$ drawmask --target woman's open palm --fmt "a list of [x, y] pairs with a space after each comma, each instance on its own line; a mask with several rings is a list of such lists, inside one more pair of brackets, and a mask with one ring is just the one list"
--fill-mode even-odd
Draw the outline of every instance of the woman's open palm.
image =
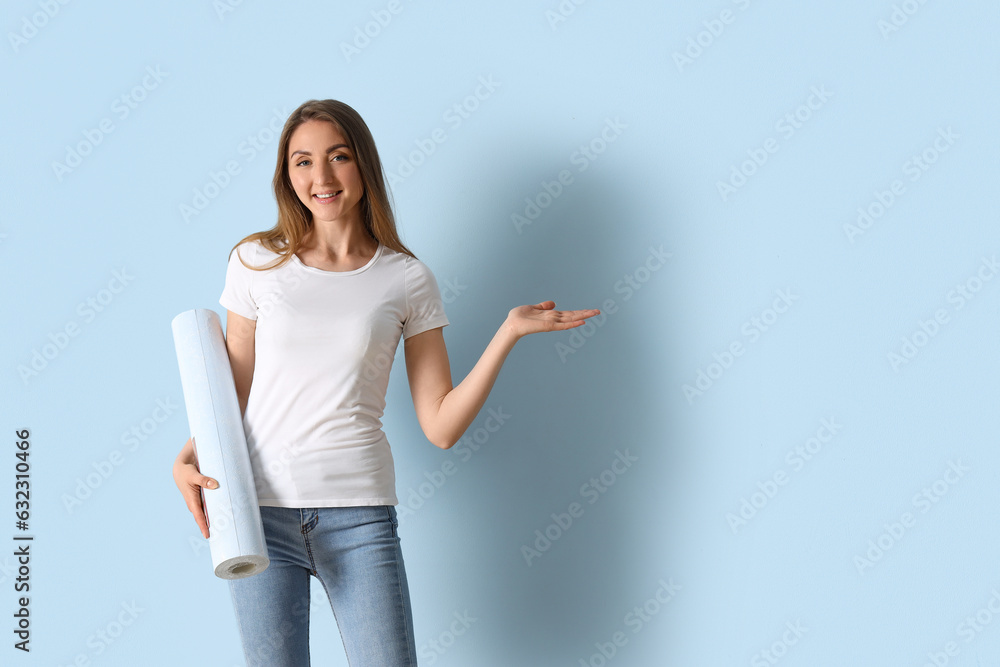
[[509, 329], [519, 337], [532, 333], [564, 330], [585, 324], [586, 318], [594, 316], [601, 312], [597, 309], [562, 311], [554, 310], [555, 302], [550, 300], [536, 304], [519, 306], [509, 311], [506, 323]]

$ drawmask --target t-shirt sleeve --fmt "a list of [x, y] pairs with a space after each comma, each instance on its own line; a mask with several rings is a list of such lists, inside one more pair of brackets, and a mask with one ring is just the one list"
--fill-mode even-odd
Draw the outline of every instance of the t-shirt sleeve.
[[449, 322], [445, 313], [443, 302], [435, 277], [428, 267], [420, 261], [408, 256], [404, 272], [406, 296], [406, 318], [403, 324], [402, 336], [404, 340], [409, 337], [436, 327], [447, 326]]
[[238, 256], [242, 256], [243, 260], [252, 266], [256, 266], [256, 259], [255, 244], [248, 242], [239, 246], [231, 253], [226, 273], [225, 285], [219, 303], [226, 309], [252, 320], [257, 320], [257, 305], [253, 298], [251, 289], [254, 271], [243, 265]]

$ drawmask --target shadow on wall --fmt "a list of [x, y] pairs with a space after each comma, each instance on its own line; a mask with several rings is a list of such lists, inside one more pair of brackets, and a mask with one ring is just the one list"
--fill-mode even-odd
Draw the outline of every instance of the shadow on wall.
[[[483, 622], [477, 634], [475, 654], [497, 656], [498, 664], [575, 664], [593, 654], [595, 642], [608, 640], [621, 626], [623, 611], [635, 606], [635, 589], [649, 589], [651, 573], [642, 571], [650, 559], [638, 551], [651, 541], [649, 531], [658, 524], [651, 494], [667, 442], [638, 441], [664, 420], [645, 389], [663, 372], [650, 365], [652, 338], [635, 325], [656, 304], [621, 279], [645, 263], [651, 247], [669, 241], [666, 227], [658, 240], [648, 238], [649, 222], [639, 225], [643, 212], [632, 205], [637, 193], [604, 170], [599, 186], [585, 173], [520, 234], [511, 228], [501, 241], [483, 239], [473, 255], [483, 258], [484, 291], [498, 308], [553, 299], [560, 310], [600, 308], [602, 323], [579, 327], [571, 345], [572, 331], [533, 334], [521, 340], [506, 362], [486, 406], [501, 404], [512, 417], [477, 466], [465, 497], [452, 499], [475, 532], [467, 536], [470, 565], [483, 576], [462, 597], [482, 601]], [[665, 281], [668, 275], [639, 274], [651, 282]], [[670, 263], [650, 261], [659, 270]]]

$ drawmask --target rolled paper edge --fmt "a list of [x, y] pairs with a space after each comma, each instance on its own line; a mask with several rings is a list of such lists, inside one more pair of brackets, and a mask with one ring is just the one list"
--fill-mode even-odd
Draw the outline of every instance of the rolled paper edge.
[[[230, 580], [246, 578], [257, 574], [265, 570], [269, 565], [269, 558], [261, 555], [250, 554], [231, 558], [223, 561], [215, 568], [215, 575], [220, 578]], [[254, 566], [252, 568], [240, 573], [233, 573], [234, 570], [248, 565]]]

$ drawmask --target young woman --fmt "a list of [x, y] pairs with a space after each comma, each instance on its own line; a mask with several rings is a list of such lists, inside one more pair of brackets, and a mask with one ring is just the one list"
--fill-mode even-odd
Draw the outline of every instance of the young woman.
[[[530, 333], [566, 330], [583, 324], [599, 310], [555, 311], [553, 301], [513, 308], [473, 369], [458, 386], [454, 388], [442, 330], [448, 323], [435, 277], [399, 240], [380, 159], [368, 127], [353, 108], [337, 100], [307, 101], [292, 113], [281, 132], [273, 188], [279, 209], [276, 226], [243, 238], [231, 251], [221, 303], [227, 310], [226, 342], [243, 419], [270, 561], [264, 573], [228, 582], [248, 665], [301, 667], [309, 664], [309, 576], [317, 576], [328, 595], [350, 664], [361, 667], [416, 665], [415, 637], [397, 522], [393, 459], [381, 422], [392, 359], [402, 336], [408, 380], [418, 421], [428, 440], [444, 450], [457, 442], [482, 408], [506, 357], [518, 339]], [[174, 479], [205, 538], [209, 535], [200, 489], [218, 489], [217, 481], [200, 474], [190, 438], [174, 463]]]

